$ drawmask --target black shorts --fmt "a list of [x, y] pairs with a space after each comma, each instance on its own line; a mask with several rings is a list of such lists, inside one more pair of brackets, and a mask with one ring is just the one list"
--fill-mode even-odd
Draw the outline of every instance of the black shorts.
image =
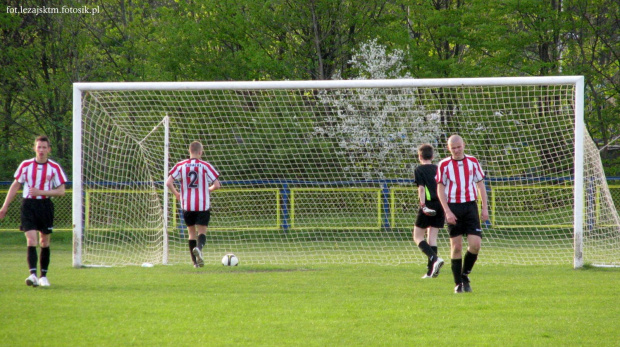
[[21, 221], [20, 230], [22, 231], [37, 230], [44, 234], [50, 234], [53, 232], [54, 214], [54, 207], [53, 202], [49, 199], [23, 199], [21, 209]]
[[183, 211], [183, 216], [186, 226], [190, 227], [196, 225], [201, 225], [208, 226], [210, 219], [210, 210], [205, 211]]
[[451, 238], [463, 235], [476, 235], [482, 238], [482, 232], [477, 204], [474, 200], [473, 202], [461, 203], [449, 203], [448, 206], [457, 219], [456, 225], [448, 224], [448, 230]]
[[440, 201], [427, 201], [425, 206], [436, 211], [436, 216], [428, 216], [423, 213], [421, 208], [419, 208], [415, 223], [415, 226], [420, 228], [425, 229], [429, 227], [439, 228], [443, 228], [445, 223], [445, 214], [441, 205]]

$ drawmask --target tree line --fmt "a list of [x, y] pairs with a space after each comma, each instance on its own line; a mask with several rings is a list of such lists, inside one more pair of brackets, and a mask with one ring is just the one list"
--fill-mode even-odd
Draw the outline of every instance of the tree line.
[[[0, 9], [0, 181], [11, 180], [19, 161], [33, 156], [32, 147], [35, 135], [49, 135], [53, 144], [52, 156], [70, 172], [72, 149], [72, 82], [134, 81], [306, 80], [359, 77], [363, 72], [351, 60], [356, 49], [368, 42], [377, 42], [392, 51], [402, 52], [404, 67], [402, 74], [416, 78], [576, 75], [586, 75], [586, 126], [591, 136], [597, 140], [608, 175], [620, 176], [620, 157], [609, 149], [620, 144], [620, 3], [614, 0], [511, 0], [493, 2], [477, 0], [218, 0], [186, 1], [164, 0], [56, 1], [4, 0]], [[91, 8], [93, 13], [25, 13], [21, 8]]]

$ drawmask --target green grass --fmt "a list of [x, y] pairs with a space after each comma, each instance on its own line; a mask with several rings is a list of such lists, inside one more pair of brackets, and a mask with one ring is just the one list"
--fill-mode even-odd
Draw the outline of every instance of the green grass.
[[587, 268], [575, 271], [569, 266], [515, 266], [477, 265], [471, 277], [474, 293], [455, 296], [448, 263], [437, 280], [420, 280], [424, 264], [401, 266], [351, 265], [291, 266], [243, 266], [228, 268], [212, 264], [197, 270], [187, 265], [75, 269], [71, 267], [70, 233], [54, 233], [49, 288], [31, 288], [26, 286], [25, 241], [20, 233], [0, 233], [0, 346], [42, 345], [51, 346], [341, 346], [452, 346], [456, 345], [511, 346], [617, 346], [620, 336], [618, 325], [620, 314], [620, 269]]

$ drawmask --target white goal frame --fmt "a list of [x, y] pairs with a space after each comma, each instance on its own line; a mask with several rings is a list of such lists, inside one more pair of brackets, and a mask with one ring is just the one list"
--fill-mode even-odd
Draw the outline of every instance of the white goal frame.
[[[517, 85], [542, 85], [571, 84], [575, 85], [574, 134], [574, 201], [575, 207], [573, 212], [574, 234], [574, 257], [573, 266], [578, 269], [584, 265], [583, 255], [584, 195], [584, 137], [585, 133], [584, 116], [584, 76], [554, 76], [552, 77], [526, 77], [480, 78], [424, 79], [362, 80], [302, 81], [226, 82], [136, 82], [102, 83], [74, 83], [73, 88], [73, 249], [73, 267], [82, 267], [83, 208], [82, 161], [82, 100], [84, 92], [109, 90], [120, 91], [147, 90], [191, 90], [214, 89], [218, 90], [269, 89], [347, 88], [428, 87], [502, 86]], [[162, 169], [162, 174], [165, 180], [168, 165], [167, 160]], [[163, 252], [167, 254], [166, 245]], [[164, 264], [166, 258], [164, 253]]]

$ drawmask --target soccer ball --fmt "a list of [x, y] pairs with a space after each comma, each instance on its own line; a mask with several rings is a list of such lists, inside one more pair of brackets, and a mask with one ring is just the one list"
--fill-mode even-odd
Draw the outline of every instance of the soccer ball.
[[234, 254], [230, 253], [227, 253], [222, 259], [222, 264], [225, 266], [237, 266], [239, 262], [239, 259]]

